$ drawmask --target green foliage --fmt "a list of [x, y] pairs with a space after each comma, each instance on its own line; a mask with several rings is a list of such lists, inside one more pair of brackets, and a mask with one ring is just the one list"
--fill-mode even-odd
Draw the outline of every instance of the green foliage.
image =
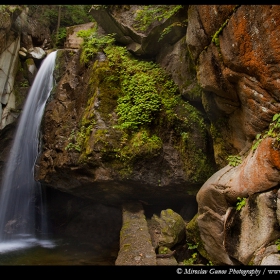
[[137, 22], [134, 26], [137, 30], [144, 31], [150, 26], [152, 22], [157, 21], [161, 21], [169, 18], [180, 10], [183, 6], [181, 5], [145, 5], [147, 6], [142, 6], [142, 9], [139, 9], [136, 13], [135, 19]]
[[109, 5], [93, 5], [92, 4], [91, 9], [97, 10], [110, 8], [109, 7]]
[[5, 22], [9, 22], [10, 18], [10, 14], [9, 7], [8, 5], [0, 5], [0, 26], [5, 26], [3, 25], [7, 23]]
[[198, 248], [199, 244], [197, 243], [195, 244], [191, 243], [187, 243], [188, 247], [188, 249], [193, 250]]
[[70, 26], [86, 23], [94, 21], [93, 17], [88, 13], [89, 9], [90, 9], [91, 5], [26, 5], [29, 9], [29, 13], [30, 15], [39, 19], [41, 23], [49, 27], [52, 33], [56, 30], [57, 26], [58, 14], [59, 6], [61, 6], [61, 16], [60, 27], [64, 28]]
[[29, 83], [28, 80], [24, 80], [20, 82], [20, 87], [29, 87]]
[[261, 135], [260, 133], [256, 135], [256, 141], [253, 143], [252, 148], [253, 151], [256, 150], [262, 140]]
[[65, 146], [65, 150], [70, 151], [75, 151], [80, 152], [82, 151], [82, 147], [85, 141], [85, 140], [90, 134], [92, 130], [92, 124], [88, 125], [82, 125], [79, 131], [76, 132], [74, 129], [72, 130], [70, 135], [68, 139], [70, 141], [66, 147]]
[[100, 52], [104, 51], [104, 48], [109, 45], [113, 44], [115, 42], [114, 35], [115, 34], [102, 35], [98, 35], [96, 29], [97, 31], [97, 27], [96, 26], [88, 30], [82, 30], [78, 31], [77, 36], [83, 38], [82, 51], [81, 57], [80, 58], [81, 62], [86, 64], [87, 63], [94, 58], [97, 53]]
[[21, 5], [0, 5], [0, 12], [2, 15], [0, 16], [3, 16], [3, 14], [5, 15], [9, 15], [15, 12], [16, 10], [21, 9], [20, 6]]
[[0, 11], [1, 13], [6, 11], [7, 9], [8, 11], [8, 6], [6, 5], [0, 5]]
[[[220, 47], [219, 36], [222, 31], [227, 24], [229, 20], [229, 18], [228, 18], [215, 33], [212, 37], [211, 35], [212, 39], [211, 41], [216, 45], [216, 46], [220, 51]], [[233, 9], [232, 12], [235, 12], [236, 10], [240, 5], [236, 5]]]
[[169, 249], [166, 247], [161, 247], [159, 251], [159, 254], [167, 254]]
[[[197, 262], [198, 258], [198, 252], [194, 252], [191, 256], [191, 258], [183, 260], [183, 265], [192, 265]], [[191, 243], [187, 243], [189, 251], [190, 250], [196, 250], [198, 248], [199, 244], [197, 243], [195, 244]]]
[[62, 28], [59, 28], [57, 36], [56, 46], [59, 47], [63, 47], [64, 43], [66, 39], [66, 34], [67, 36], [66, 28], [64, 27], [60, 27]]
[[73, 129], [71, 132], [71, 133], [68, 139], [70, 141], [66, 147], [65, 146], [65, 150], [69, 151], [74, 150], [75, 150], [79, 152], [81, 151], [81, 149], [80, 144], [79, 146], [76, 142], [75, 130]]
[[197, 257], [198, 253], [196, 252], [192, 254], [191, 258], [187, 259], [188, 260], [183, 260], [183, 265], [192, 265], [197, 261]]
[[[207, 131], [202, 114], [188, 102], [182, 100], [177, 86], [168, 74], [156, 63], [136, 58], [124, 47], [115, 45], [111, 37], [97, 35], [95, 29], [80, 32], [80, 36], [84, 38], [83, 62], [88, 62], [88, 66], [92, 65], [92, 74], [89, 82], [90, 98], [84, 114], [84, 118], [95, 118], [94, 103], [98, 97], [98, 110], [101, 117], [110, 128], [106, 137], [101, 133], [95, 131], [95, 135], [91, 139], [90, 147], [83, 151], [84, 158], [92, 152], [93, 146], [98, 144], [98, 150], [102, 153], [102, 157], [123, 170], [130, 172], [135, 160], [151, 158], [157, 156], [161, 151], [163, 143], [169, 137], [165, 132], [168, 128], [172, 133], [171, 142], [181, 155], [187, 175], [195, 182], [213, 173], [213, 164], [209, 163], [205, 150], [207, 145]], [[102, 51], [107, 58], [103, 61], [94, 61], [96, 51]], [[197, 148], [196, 141], [198, 137], [202, 148]], [[98, 139], [98, 143], [94, 143], [93, 139]], [[195, 132], [196, 138], [192, 137]]]
[[145, 156], [147, 159], [150, 155], [152, 157], [157, 155], [159, 151], [162, 147], [162, 140], [158, 136], [154, 134], [150, 135], [149, 131], [145, 129], [141, 129], [140, 131], [132, 133], [131, 136], [124, 132], [121, 142], [123, 146], [121, 149], [115, 149], [116, 154], [116, 158], [120, 159], [123, 162], [133, 162], [137, 158]]
[[150, 124], [154, 117], [156, 113], [160, 110], [161, 104], [161, 99], [157, 91], [155, 78], [147, 73], [137, 73], [130, 78], [130, 80], [128, 76], [122, 83], [123, 90], [126, 94], [118, 99], [117, 113], [119, 116], [120, 127], [124, 129], [136, 129], [142, 125]]
[[186, 20], [182, 22], [175, 22], [168, 26], [169, 27], [164, 28], [164, 29], [161, 34], [158, 41], [162, 40], [164, 36], [171, 32], [172, 28], [174, 27], [178, 27], [178, 26], [182, 27], [186, 27], [187, 25], [187, 20]]
[[236, 210], [239, 211], [240, 211], [242, 207], [246, 205], [246, 198], [245, 197], [243, 198], [237, 197], [237, 201], [238, 201], [236, 204]]
[[242, 163], [241, 156], [233, 155], [229, 155], [231, 156], [228, 156], [227, 160], [229, 161], [229, 165], [231, 166], [235, 166], [233, 167], [237, 166]]
[[269, 137], [275, 138], [276, 141], [274, 141], [274, 148], [280, 149], [280, 113], [277, 113], [273, 116], [272, 121], [269, 125], [269, 129], [263, 133], [262, 134], [258, 134], [257, 133], [256, 138], [252, 146], [252, 151], [256, 150], [259, 145], [264, 138]]
[[175, 102], [168, 103], [178, 91], [178, 88], [168, 75], [153, 62], [140, 61], [133, 58], [124, 47], [112, 46], [108, 45], [104, 50], [109, 61], [109, 65], [117, 71], [121, 89], [122, 95], [118, 98], [116, 111], [119, 117], [119, 125], [115, 127], [120, 129], [137, 130], [141, 127], [149, 125], [153, 122], [163, 108], [167, 109], [173, 107]]
[[212, 41], [216, 46], [216, 47], [220, 48], [219, 37], [219, 36], [223, 29], [227, 24], [229, 20], [228, 18], [222, 25], [215, 33], [212, 37]]
[[277, 239], [275, 242], [276, 247], [277, 245], [277, 250], [280, 251], [280, 239]]

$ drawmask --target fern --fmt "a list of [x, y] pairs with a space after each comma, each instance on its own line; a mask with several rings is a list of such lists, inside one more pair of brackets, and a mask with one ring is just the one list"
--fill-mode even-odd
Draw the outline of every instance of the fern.
[[233, 156], [235, 155], [232, 155], [228, 156], [227, 160], [229, 161], [229, 165], [231, 166], [235, 166], [234, 167], [242, 163], [241, 156], [235, 156], [237, 155]]

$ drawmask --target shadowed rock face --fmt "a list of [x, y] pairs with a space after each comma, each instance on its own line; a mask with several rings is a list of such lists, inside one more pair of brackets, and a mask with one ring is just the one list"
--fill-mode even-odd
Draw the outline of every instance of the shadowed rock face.
[[[181, 203], [191, 195], [195, 194], [209, 171], [199, 166], [200, 156], [194, 158], [195, 152], [204, 150], [207, 154], [206, 159], [209, 163], [204, 167], [214, 170], [211, 152], [207, 142], [207, 129], [201, 132], [196, 124], [189, 132], [191, 140], [195, 142], [197, 149], [190, 148], [184, 151], [175, 145], [176, 129], [180, 129], [180, 119], [176, 127], [169, 126], [168, 121], [159, 131], [162, 141], [162, 148], [151, 155], [142, 151], [129, 166], [116, 158], [116, 151], [122, 148], [121, 144], [123, 132], [113, 128], [117, 123], [117, 117], [115, 111], [117, 95], [100, 81], [98, 87], [90, 88], [94, 75], [98, 76], [98, 72], [93, 72], [93, 65], [98, 71], [106, 62], [102, 58], [87, 68], [80, 64], [79, 59], [80, 52], [72, 53], [68, 50], [58, 52], [61, 74], [56, 74], [58, 83], [54, 93], [45, 110], [45, 115], [42, 124], [42, 152], [37, 164], [39, 168], [36, 173], [36, 177], [42, 184], [54, 187], [59, 190], [107, 204], [119, 205], [128, 200], [141, 200], [149, 204], [161, 204], [176, 202]], [[81, 121], [90, 116], [94, 116], [94, 123], [83, 145], [80, 151], [69, 148], [80, 137]], [[189, 113], [182, 107], [178, 107], [176, 114], [182, 119], [187, 119]], [[169, 127], [168, 132], [165, 127]], [[201, 173], [198, 175], [199, 168]]]
[[[221, 149], [220, 138], [214, 138], [214, 146], [216, 161], [222, 165], [223, 149], [232, 154], [248, 150], [255, 136], [266, 128], [271, 120], [273, 115], [279, 111], [279, 85], [277, 81], [279, 73], [279, 56], [277, 35], [279, 31], [276, 21], [279, 13], [279, 6], [262, 6], [262, 5], [234, 7], [230, 5], [218, 7], [214, 5], [207, 7], [203, 6], [192, 6], [189, 10], [189, 23], [187, 33], [187, 42], [190, 50], [197, 63], [197, 76], [200, 84], [206, 92], [203, 97], [204, 101], [204, 106], [214, 126], [219, 127], [225, 144]], [[211, 37], [218, 32], [217, 43], [211, 42]], [[194, 31], [196, 26], [200, 28], [201, 32]], [[219, 15], [214, 19], [213, 14]], [[225, 124], [221, 124], [223, 118]]]
[[78, 243], [91, 244], [95, 244], [97, 250], [104, 250], [102, 251], [110, 250], [114, 255], [116, 257], [119, 247], [119, 235], [122, 224], [122, 213], [121, 208], [106, 206], [88, 199], [85, 199], [50, 188], [45, 188], [46, 199], [47, 205], [50, 231], [54, 237], [62, 238], [62, 236], [74, 238], [81, 241]]
[[[138, 10], [143, 8], [143, 6], [135, 5], [115, 5], [108, 9], [101, 8], [97, 10], [93, 9], [90, 12], [100, 27], [108, 34], [115, 34], [116, 40], [122, 44], [125, 44], [130, 51], [136, 55], [142, 57], [147, 57], [151, 59], [155, 58], [155, 57], [164, 46], [168, 45], [172, 45], [185, 36], [186, 27], [183, 23], [187, 15], [187, 6], [185, 6], [181, 9], [178, 12], [168, 19], [159, 21], [154, 21], [144, 30], [137, 28], [138, 21], [136, 17]], [[173, 29], [169, 35], [165, 36], [160, 40], [162, 31], [173, 23], [174, 25]], [[182, 23], [180, 24], [174, 24], [175, 23]]]
[[[258, 195], [263, 192], [269, 190], [278, 185], [280, 177], [279, 166], [279, 161], [274, 159], [279, 158], [279, 151], [275, 151], [272, 144], [272, 138], [265, 138], [255, 152], [251, 151], [241, 164], [235, 167], [227, 166], [222, 169], [209, 178], [202, 187], [197, 194], [198, 210], [198, 214], [197, 221], [205, 247], [214, 260], [231, 265], [237, 263], [228, 257], [230, 256], [247, 265], [256, 249], [280, 236], [279, 228], [275, 210], [276, 208], [276, 198], [274, 198], [274, 208], [271, 204], [270, 199], [262, 200], [262, 207], [256, 203], [246, 204], [246, 210], [251, 209], [252, 217], [247, 220], [245, 212], [241, 212], [241, 216], [237, 213], [232, 214], [234, 217], [235, 223], [230, 222], [229, 214], [233, 209], [237, 201], [237, 197], [248, 197], [252, 200], [256, 200], [253, 195], [261, 200], [264, 194]], [[249, 245], [251, 242], [246, 234], [248, 231], [257, 233], [255, 227], [262, 228], [267, 234], [254, 234], [249, 238], [254, 239], [254, 245]], [[217, 254], [216, 248], [220, 252]], [[208, 226], [210, 221], [211, 227]], [[212, 243], [215, 239], [215, 244]]]
[[[262, 195], [274, 188], [278, 189], [279, 177], [279, 159], [280, 153], [276, 138], [278, 131], [270, 137], [264, 138], [255, 150], [251, 148], [256, 135], [272, 129], [270, 125], [274, 114], [279, 113], [279, 49], [278, 35], [280, 30], [277, 24], [277, 19], [280, 12], [279, 6], [264, 6], [260, 5], [246, 6], [241, 5], [235, 8], [231, 6], [220, 7], [214, 6], [192, 6], [189, 10], [189, 24], [187, 34], [187, 42], [192, 53], [197, 62], [197, 77], [202, 87], [205, 91], [203, 98], [204, 106], [213, 125], [220, 128], [221, 135], [213, 139], [216, 162], [224, 167], [207, 180], [197, 194], [198, 210], [197, 224], [206, 250], [218, 264], [248, 264], [258, 247], [264, 246], [279, 236], [279, 229], [275, 211], [276, 206], [272, 207], [270, 200], [264, 199]], [[236, 205], [238, 197], [242, 198], [247, 197], [247, 202], [254, 200], [253, 195], [257, 196], [258, 203], [250, 203], [250, 213], [254, 213], [254, 218], [245, 219], [245, 207], [240, 216], [238, 212], [232, 212]], [[225, 165], [223, 153], [227, 150], [231, 154], [239, 154], [243, 162], [237, 166]], [[260, 228], [264, 224], [270, 228], [265, 234], [257, 233], [256, 226]], [[211, 37], [220, 29], [215, 43], [211, 41]], [[222, 15], [212, 22], [214, 13]], [[251, 233], [251, 241], [249, 241], [246, 231]], [[195, 27], [199, 27], [199, 32], [195, 32]], [[221, 17], [226, 23], [222, 26]], [[262, 207], [262, 211], [257, 210]]]

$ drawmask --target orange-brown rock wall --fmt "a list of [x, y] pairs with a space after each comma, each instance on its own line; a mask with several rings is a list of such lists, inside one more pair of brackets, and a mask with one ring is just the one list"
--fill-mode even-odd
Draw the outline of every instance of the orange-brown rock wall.
[[[222, 136], [224, 142], [231, 144], [217, 153], [217, 142], [214, 137], [214, 150], [216, 144], [216, 162], [222, 166], [227, 162], [218, 161], [219, 156], [224, 159], [226, 154], [232, 154], [248, 150], [255, 136], [267, 127], [273, 115], [279, 111], [279, 73], [279, 44], [278, 40], [280, 29], [278, 24], [280, 8], [278, 5], [242, 5], [238, 6], [228, 5], [217, 6], [213, 5], [208, 6], [202, 5], [189, 8], [189, 24], [187, 32], [187, 41], [189, 49], [197, 61], [197, 77], [202, 87], [205, 91], [204, 101], [210, 120], [212, 112], [206, 106], [212, 102], [210, 93], [214, 93], [214, 98], [218, 113], [212, 118], [213, 126], [218, 119], [225, 119], [224, 125], [229, 131]], [[216, 37], [216, 42], [211, 41], [213, 36]], [[201, 27], [195, 32], [197, 26]], [[192, 17], [193, 13], [197, 17]]]

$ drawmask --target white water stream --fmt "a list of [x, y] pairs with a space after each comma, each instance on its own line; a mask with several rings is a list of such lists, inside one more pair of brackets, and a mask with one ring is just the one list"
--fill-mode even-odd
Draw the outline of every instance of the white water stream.
[[4, 170], [2, 185], [0, 191], [0, 253], [16, 250], [33, 246], [40, 246], [48, 248], [54, 246], [51, 241], [47, 240], [47, 231], [48, 233], [46, 214], [42, 197], [42, 192], [40, 183], [34, 180], [34, 167], [39, 151], [38, 145], [39, 141], [39, 130], [46, 102], [53, 87], [53, 72], [55, 64], [56, 52], [52, 52], [43, 61], [28, 94], [18, 125], [8, 160]]

